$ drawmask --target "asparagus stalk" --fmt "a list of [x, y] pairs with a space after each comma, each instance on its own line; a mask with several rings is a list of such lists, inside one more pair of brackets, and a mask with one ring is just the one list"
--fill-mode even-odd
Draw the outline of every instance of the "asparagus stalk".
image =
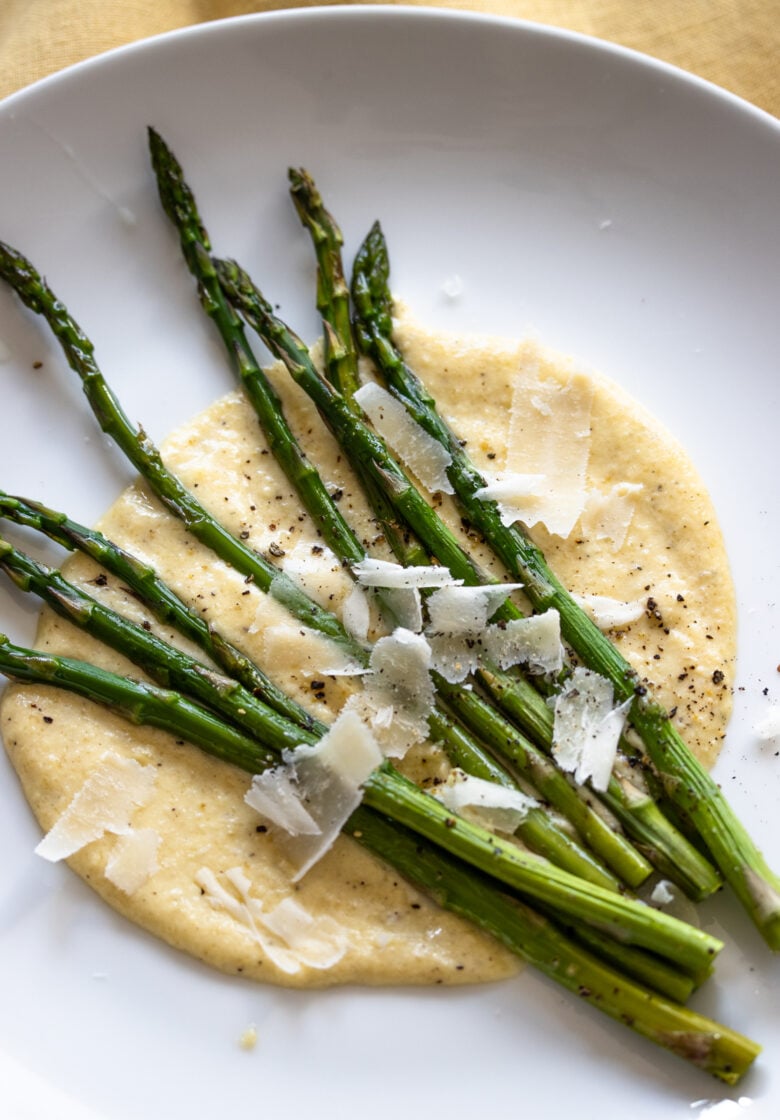
[[[276, 723], [268, 712], [257, 714], [253, 695], [244, 695], [229, 681], [222, 681], [207, 669], [151, 636], [143, 627], [135, 627], [63, 579], [0, 539], [0, 564], [15, 583], [26, 591], [36, 591], [57, 613], [129, 656], [160, 683], [183, 685], [243, 729], [255, 727], [265, 739], [266, 720]], [[575, 932], [577, 939], [592, 947], [596, 954], [619, 965], [623, 971], [678, 1002], [686, 1002], [694, 981], [651, 955], [616, 942], [579, 923]], [[87, 539], [95, 538], [98, 554], [135, 579], [140, 572], [145, 593], [151, 584], [156, 596], [180, 608], [164, 620], [175, 622], [181, 614], [190, 622], [190, 612], [154, 573], [98, 533], [86, 529]], [[286, 734], [278, 727], [274, 741], [278, 748], [312, 741], [328, 730], [295, 702], [288, 698], [289, 717], [305, 732]], [[480, 777], [506, 784], [506, 772], [491, 764], [487, 757], [474, 759], [468, 738], [462, 744], [452, 761]], [[53, 537], [59, 536], [64, 526], [71, 536], [74, 524], [61, 515], [47, 514]], [[27, 511], [39, 528], [42, 515], [30, 506]], [[542, 828], [530, 826], [528, 840], [533, 840], [547, 823], [545, 818]], [[558, 838], [554, 836], [550, 856], [557, 855]], [[198, 626], [193, 627], [196, 634], [201, 633], [202, 621], [193, 615]], [[572, 870], [571, 861], [558, 860], [559, 865]], [[21, 503], [13, 498], [11, 507], [18, 513]], [[0, 512], [5, 508], [0, 496]]]
[[[178, 232], [185, 261], [196, 280], [202, 304], [220, 332], [235, 372], [240, 378], [257, 413], [272, 450], [289, 479], [296, 488], [307, 511], [345, 564], [356, 564], [367, 556], [364, 548], [338, 510], [313, 466], [307, 460], [305, 473], [298, 468], [305, 457], [285, 419], [280, 400], [254, 358], [233, 309], [224, 296], [210, 253], [210, 240], [192, 192], [173, 153], [154, 129], [149, 130], [150, 151], [163, 208]], [[619, 835], [617, 821], [612, 826], [585, 806], [591, 846], [630, 886], [638, 886], [651, 873], [650, 863]], [[547, 781], [550, 802], [564, 813], [577, 801], [564, 777], [557, 774]], [[437, 731], [450, 755], [459, 750], [462, 761], [463, 735], [436, 713]], [[350, 368], [355, 349], [339, 358], [344, 373]], [[536, 850], [551, 854], [542, 836], [533, 841]], [[344, 326], [343, 300], [338, 318], [340, 329]], [[386, 524], [386, 531], [400, 537], [394, 525]], [[334, 332], [337, 358], [343, 349]], [[458, 711], [458, 696], [451, 698], [453, 710]], [[503, 733], [510, 736], [515, 729], [506, 724]], [[584, 818], [581, 805], [574, 820]], [[476, 757], [477, 745], [473, 743], [470, 754]], [[593, 878], [596, 871], [592, 868], [587, 877]], [[332, 528], [336, 523], [339, 527], [337, 534]], [[420, 549], [420, 558], [428, 559]], [[344, 295], [343, 276], [340, 287]], [[452, 743], [456, 736], [462, 742]], [[484, 705], [481, 698], [474, 702]]]
[[[437, 847], [364, 805], [348, 821], [345, 832], [382, 857], [442, 905], [478, 924], [555, 980], [610, 1016], [631, 1026], [634, 1030], [732, 1085], [743, 1076], [761, 1049], [751, 1040], [641, 988], [570, 942], [554, 924], [496, 888], [490, 878], [470, 870]], [[16, 680], [62, 688], [112, 708], [135, 723], [159, 727], [197, 745], [209, 753], [253, 773], [274, 763], [274, 754], [173, 692], [114, 675], [85, 663], [14, 646], [0, 634], [0, 673]], [[380, 787], [384, 768], [369, 781]], [[452, 831], [445, 820], [444, 833]]]
[[[661, 874], [679, 884], [689, 897], [700, 902], [719, 888], [721, 879], [711, 864], [686, 835], [667, 818], [650, 790], [642, 769], [631, 765], [628, 758], [620, 755], [607, 790], [600, 793], [599, 798], [623, 826], [637, 847]], [[500, 692], [504, 697], [503, 709], [519, 723], [547, 753], [552, 751], [553, 731], [553, 712], [534, 689], [531, 696], [519, 696], [515, 682], [506, 682], [506, 674], [498, 674], [493, 667], [482, 666], [479, 679], [488, 686], [492, 696]], [[472, 726], [465, 713], [464, 720]]]
[[71, 367], [80, 378], [89, 403], [103, 431], [112, 438], [169, 511], [181, 520], [193, 535], [233, 567], [282, 604], [303, 624], [317, 630], [340, 646], [350, 656], [359, 659], [366, 657], [363, 648], [349, 636], [334, 615], [320, 608], [282, 571], [229, 532], [205, 509], [164, 464], [159, 452], [147, 435], [132, 425], [98, 367], [91, 342], [29, 261], [13, 248], [0, 241], [0, 277], [8, 283], [30, 309], [44, 317], [58, 340]]
[[[136, 433], [104, 379], [94, 358], [92, 345], [58, 299], [27, 260], [15, 250], [0, 244], [0, 273], [30, 308], [44, 316], [60, 342], [70, 364], [82, 379], [89, 401], [102, 427], [113, 436], [120, 447], [144, 476], [169, 510], [183, 521], [187, 528], [226, 562], [252, 578], [306, 625], [335, 640], [359, 663], [367, 664], [368, 652], [348, 635], [337, 618], [314, 603], [289, 578], [230, 534], [204, 509], [163, 464], [158, 452], [142, 434]], [[605, 831], [605, 840], [610, 843], [613, 860], [618, 860], [629, 869], [624, 877], [630, 880], [638, 864], [645, 875], [646, 861], [617, 834]], [[579, 861], [579, 872], [598, 878], [607, 885], [604, 870], [590, 854], [570, 844], [570, 859]], [[433, 737], [447, 739], [457, 734], [451, 720], [442, 712], [436, 712], [431, 727]]]
[[163, 688], [172, 689], [205, 706], [235, 727], [263, 742], [277, 752], [316, 742], [328, 728], [315, 720], [310, 731], [282, 716], [231, 678], [198, 661], [95, 599], [56, 571], [41, 564], [0, 538], [0, 568], [22, 591], [34, 593], [63, 618], [124, 655]]
[[[686, 1003], [698, 985], [696, 981], [649, 953], [642, 954], [632, 947], [619, 944], [601, 934], [596, 930], [582, 923], [575, 923], [566, 927], [566, 931], [571, 937], [612, 968], [620, 971], [680, 1005]], [[555, 921], [555, 916], [551, 911], [547, 916]]]
[[303, 169], [289, 169], [289, 175], [291, 196], [300, 219], [311, 235], [318, 263], [317, 276], [317, 306], [325, 326], [325, 362], [328, 379], [349, 402], [360, 385], [358, 358], [351, 325], [349, 288], [345, 279], [342, 261], [343, 236], [339, 227], [325, 207], [319, 191], [310, 175]]
[[194, 643], [230, 677], [242, 684], [245, 689], [281, 714], [309, 729], [314, 727], [314, 718], [289, 697], [241, 650], [230, 642], [185, 603], [156, 573], [153, 568], [117, 545], [98, 531], [79, 524], [61, 513], [36, 502], [0, 491], [0, 517], [34, 529], [70, 550], [78, 550], [115, 576], [162, 622], [173, 626], [181, 635]]
[[240, 318], [223, 296], [209, 255], [210, 243], [207, 232], [200, 219], [194, 198], [182, 178], [181, 169], [158, 133], [151, 127], [148, 132], [150, 150], [163, 208], [178, 231], [185, 261], [198, 283], [198, 292], [203, 308], [215, 324], [224, 342], [232, 365], [257, 413], [272, 452], [301, 496], [306, 507], [315, 506], [320, 510], [319, 525], [325, 539], [334, 552], [347, 555], [353, 563], [362, 558], [362, 550], [354, 548], [352, 531], [336, 505], [330, 501], [328, 492], [321, 478], [294, 437], [285, 418], [278, 396], [256, 361], [247, 340]]
[[[343, 238], [340, 229], [326, 209], [314, 182], [304, 169], [289, 169], [291, 195], [301, 221], [310, 232], [318, 261], [317, 278], [317, 305], [323, 324], [325, 375], [358, 416], [362, 413], [353, 395], [360, 386], [358, 356], [352, 331], [348, 287], [344, 276], [341, 253]], [[361, 480], [365, 492], [394, 556], [405, 567], [430, 564], [430, 555], [406, 524], [401, 523], [392, 504], [381, 489], [364, 476]]]
[[[325, 367], [329, 381], [359, 415], [361, 410], [352, 397], [360, 384], [357, 349], [355, 345], [341, 255], [343, 240], [340, 228], [326, 208], [315, 183], [305, 170], [290, 170], [291, 194], [300, 219], [311, 235], [317, 261], [317, 305], [323, 320], [326, 344]], [[713, 867], [683, 834], [669, 823], [638, 774], [627, 775], [624, 768], [611, 779], [608, 790], [599, 796], [652, 864], [663, 874], [675, 880], [693, 899], [700, 900], [717, 890], [722, 880]], [[552, 753], [552, 713], [534, 686], [516, 672], [506, 672], [485, 659], [476, 676], [495, 702], [547, 753]], [[413, 539], [411, 550], [407, 540], [394, 531], [394, 511], [384, 494], [364, 476], [364, 485], [372, 507], [383, 525], [396, 557], [405, 565], [428, 562], [428, 553]], [[512, 617], [511, 609], [505, 609], [498, 617]], [[461, 713], [473, 730], [478, 730], [465, 713]]]
[[[179, 690], [278, 751], [316, 742], [327, 730], [327, 725], [313, 719], [295, 701], [287, 700], [293, 718], [283, 716], [236, 681], [218, 673], [104, 605], [52, 569], [47, 568], [0, 538], [0, 566], [21, 590], [35, 593], [61, 616], [124, 655], [162, 686]], [[609, 889], [618, 889], [617, 881], [603, 871], [575, 841], [559, 828], [542, 807], [531, 809], [517, 832], [534, 850], [569, 871]], [[511, 785], [511, 779], [485, 755], [475, 749], [465, 732], [452, 735], [455, 764], [479, 776]], [[441, 715], [433, 727], [444, 731], [446, 718]]]
[[[523, 906], [522, 918], [518, 918], [517, 902], [497, 893], [485, 896], [471, 877], [464, 875], [459, 866], [438, 850], [429, 847], [416, 852], [406, 849], [396, 866], [415, 883], [426, 888], [444, 906], [472, 919], [548, 976], [588, 1003], [592, 1001], [601, 1011], [732, 1085], [739, 1080], [756, 1048], [749, 1041], [663, 999], [652, 996], [596, 960], [588, 951], [573, 946], [552, 923]], [[376, 816], [371, 831], [363, 831], [362, 842], [391, 861], [400, 856], [397, 846], [401, 833]], [[356, 813], [352, 819], [363, 830], [363, 820]], [[522, 921], [522, 937], [517, 936]]]
[[[284, 362], [291, 375], [313, 399], [346, 452], [350, 455], [360, 476], [366, 477], [394, 501], [398, 500], [398, 510], [438, 559], [443, 560], [457, 576], [472, 584], [482, 582], [455, 538], [402, 471], [383, 443], [352, 411], [346, 402], [317, 372], [304, 345], [278, 317], [244, 272], [234, 262], [218, 261], [217, 268], [224, 290], [274, 354]], [[630, 792], [615, 779], [610, 786], [611, 801], [620, 808], [623, 820], [637, 834], [649, 854], [662, 853], [661, 866], [671, 872], [675, 866], [675, 858], [683, 860], [683, 869], [673, 876], [689, 888], [694, 897], [704, 897], [716, 890], [721, 880], [703, 856], [644, 798], [630, 796]], [[512, 734], [495, 741], [499, 751], [516, 741], [514, 728]], [[531, 718], [541, 727], [541, 718], [532, 712]], [[441, 539], [445, 541], [442, 554], [436, 550]], [[538, 695], [535, 702], [538, 713], [542, 703]], [[590, 822], [597, 831], [604, 823]], [[608, 854], [600, 849], [599, 853], [609, 862]], [[549, 728], [545, 742], [550, 746]]]
[[197, 746], [216, 758], [233, 764], [251, 773], [257, 773], [278, 761], [276, 753], [173, 690], [123, 677], [78, 660], [43, 653], [13, 645], [5, 634], [0, 634], [0, 674], [19, 682], [49, 685], [71, 692], [114, 710], [132, 723], [154, 727]]
[[389, 257], [379, 223], [371, 230], [356, 259], [352, 289], [359, 324], [358, 335], [362, 346], [371, 356], [392, 390], [406, 405], [414, 419], [448, 450], [453, 460], [447, 474], [472, 525], [484, 536], [510, 573], [523, 580], [524, 589], [536, 610], [558, 609], [563, 636], [584, 663], [611, 680], [617, 698], [632, 701], [630, 718], [661, 778], [669, 798], [692, 820], [719, 868], [772, 950], [780, 950], [780, 879], [768, 865], [731, 808], [721, 790], [684, 743], [662, 706], [655, 701], [619, 651], [588, 617], [549, 568], [543, 554], [520, 523], [504, 527], [495, 502], [476, 499], [475, 494], [486, 483], [458, 439], [439, 414], [433, 400], [392, 342], [391, 299], [389, 288]]
[[[566, 919], [582, 921], [627, 944], [646, 949], [677, 965], [696, 980], [707, 975], [722, 944], [718, 939], [643, 904], [587, 882], [453, 814], [445, 806], [402, 776], [387, 760], [369, 775], [364, 787], [363, 804], [395, 820], [527, 898], [536, 899]], [[172, 691], [141, 684], [135, 692], [133, 682], [75, 660], [19, 648], [0, 635], [0, 673], [14, 679], [61, 686], [104, 704], [116, 704], [136, 722], [147, 722], [175, 733], [225, 759], [224, 730], [230, 744], [242, 740], [240, 755], [253, 773], [264, 767], [256, 765], [258, 750], [270, 766], [269, 749], [274, 750], [271, 726], [266, 745], [255, 742]], [[178, 732], [176, 721], [179, 710], [184, 712], [184, 722]], [[198, 713], [204, 714], [203, 726], [198, 724]]]

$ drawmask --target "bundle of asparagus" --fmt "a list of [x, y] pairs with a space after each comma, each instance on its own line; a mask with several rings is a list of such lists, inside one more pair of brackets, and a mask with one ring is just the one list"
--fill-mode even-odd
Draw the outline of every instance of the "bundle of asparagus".
[[[469, 586], [492, 583], [362, 416], [355, 394], [360, 386], [357, 342], [416, 421], [448, 449], [450, 480], [466, 512], [539, 611], [553, 605], [560, 615], [564, 637], [582, 663], [611, 679], [618, 697], [631, 701], [631, 722], [648, 752], [644, 763], [618, 769], [604, 792], [583, 794], [552, 758], [552, 714], [543, 694], [557, 685], [483, 659], [466, 688], [433, 673], [437, 700], [427, 719], [430, 737], [442, 744], [454, 767], [504, 786], [534, 788], [540, 798], [518, 826], [521, 847], [454, 814], [385, 761], [365, 781], [362, 802], [343, 829], [447, 908], [463, 915], [594, 1006], [729, 1083], [737, 1082], [759, 1052], [755, 1043], [681, 1006], [710, 972], [719, 941], [636, 900], [630, 894], [655, 871], [676, 880], [694, 900], [706, 898], [727, 878], [772, 948], [780, 947], [779, 885], [717, 789], [617, 651], [564, 590], [521, 526], [504, 527], [495, 504], [475, 497], [485, 483], [392, 342], [387, 250], [376, 225], [357, 256], [352, 288], [355, 323], [341, 261], [342, 236], [306, 172], [291, 172], [293, 200], [314, 241], [318, 266], [317, 301], [323, 320], [326, 377], [319, 373], [305, 347], [237, 265], [212, 258], [209, 239], [178, 163], [159, 135], [150, 129], [150, 147], [161, 200], [176, 229], [202, 303], [225, 343], [229, 359], [260, 419], [268, 443], [323, 538], [350, 570], [368, 554], [285, 421], [282, 405], [249, 346], [240, 314], [310, 396], [359, 476], [386, 539], [404, 568], [438, 563]], [[286, 694], [250, 658], [192, 610], [147, 566], [101, 535], [34, 501], [0, 493], [0, 517], [38, 530], [69, 550], [79, 549], [122, 580], [152, 613], [202, 650], [203, 662], [154, 636], [8, 543], [0, 540], [0, 566], [19, 588], [34, 593], [67, 619], [127, 656], [157, 684], [139, 683], [71, 659], [19, 648], [0, 636], [0, 672], [12, 679], [52, 684], [110, 706], [136, 722], [162, 728], [255, 775], [277, 765], [282, 753], [319, 741], [329, 730]], [[370, 651], [278, 568], [221, 525], [167, 467], [147, 435], [130, 423], [95, 362], [92, 344], [29, 261], [14, 249], [1, 245], [0, 275], [53, 330], [97, 418], [172, 515], [217, 556], [283, 605], [295, 619], [333, 641], [360, 666], [368, 666]], [[660, 787], [699, 833], [695, 843], [661, 809], [655, 795]], [[508, 599], [493, 617], [506, 622], [522, 615]], [[381, 609], [393, 623], [393, 601], [385, 596]]]

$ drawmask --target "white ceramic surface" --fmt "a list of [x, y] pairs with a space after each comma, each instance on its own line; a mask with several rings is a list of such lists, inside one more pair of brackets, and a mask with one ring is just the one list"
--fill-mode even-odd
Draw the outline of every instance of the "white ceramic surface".
[[[118, 51], [41, 83], [0, 105], [0, 235], [34, 259], [95, 339], [99, 359], [130, 413], [159, 437], [230, 386], [222, 354], [196, 304], [147, 170], [144, 125], [156, 124], [181, 156], [218, 249], [243, 259], [303, 336], [315, 336], [310, 250], [286, 195], [286, 167], [309, 166], [342, 222], [350, 251], [376, 216], [383, 220], [393, 256], [395, 286], [432, 325], [516, 334], [528, 327], [618, 380], [654, 409], [686, 443], [715, 496], [731, 552], [741, 607], [741, 654], [735, 718], [717, 774], [758, 839], [780, 864], [780, 757], [756, 741], [754, 723], [780, 696], [777, 612], [780, 524], [776, 502], [780, 263], [780, 125], [715, 88], [633, 53], [543, 27], [442, 12], [346, 8], [269, 15], [206, 25]], [[4, 758], [0, 766], [0, 1106], [3, 1117], [180, 1120], [223, 1114], [346, 1119], [510, 1112], [546, 1120], [771, 1117], [780, 1110], [780, 968], [728, 899], [707, 906], [703, 923], [728, 941], [717, 978], [696, 1004], [765, 1042], [766, 1053], [739, 1091], [730, 1092], [578, 1003], [529, 971], [512, 983], [457, 991], [359, 990], [290, 994], [221, 977], [117, 919], [67, 868], [46, 866], [31, 854], [38, 833]], [[130, 473], [96, 430], [76, 384], [38, 322], [0, 290], [0, 486], [38, 497], [88, 522], [110, 501]], [[0, 627], [20, 640], [33, 636], [34, 611], [2, 590]], [[236, 1041], [250, 1022], [258, 1025], [258, 1048], [244, 1053]], [[463, 294], [449, 300], [443, 285], [457, 273]]]

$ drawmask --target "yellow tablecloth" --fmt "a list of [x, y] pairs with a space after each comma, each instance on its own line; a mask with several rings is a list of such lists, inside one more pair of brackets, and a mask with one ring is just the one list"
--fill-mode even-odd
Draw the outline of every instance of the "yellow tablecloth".
[[[450, 0], [434, 5], [511, 16], [563, 27], [623, 44], [669, 62], [720, 85], [780, 117], [780, 0], [622, 0]], [[0, 0], [0, 98], [43, 76], [115, 46], [191, 24], [257, 11], [315, 5], [307, 0], [293, 0], [288, 4], [265, 0]]]

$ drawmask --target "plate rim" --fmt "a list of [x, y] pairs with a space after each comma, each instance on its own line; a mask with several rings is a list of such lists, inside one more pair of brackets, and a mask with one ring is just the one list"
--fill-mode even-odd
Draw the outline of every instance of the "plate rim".
[[495, 13], [453, 8], [403, 4], [362, 4], [351, 5], [339, 4], [305, 6], [246, 13], [185, 25], [111, 47], [37, 79], [0, 99], [0, 112], [15, 108], [17, 100], [63, 82], [70, 82], [92, 68], [96, 69], [138, 52], [165, 46], [170, 41], [217, 33], [232, 25], [278, 24], [304, 22], [352, 20], [356, 18], [375, 20], [390, 19], [500, 26], [522, 34], [537, 35], [628, 60], [656, 70], [677, 81], [698, 87], [751, 115], [776, 131], [780, 142], [780, 118], [743, 97], [694, 72], [638, 49], [604, 38], [554, 24]]
[[444, 9], [425, 9], [410, 7], [361, 5], [353, 8], [322, 7], [249, 14], [173, 30], [112, 49], [78, 63], [25, 87], [0, 103], [0, 113], [9, 108], [15, 108], [17, 99], [47, 90], [63, 80], [80, 80], [84, 72], [111, 64], [116, 57], [142, 52], [154, 44], [164, 45], [172, 39], [181, 39], [208, 34], [212, 28], [239, 23], [273, 22], [277, 24], [310, 20], [313, 15], [320, 19], [325, 13], [329, 21], [360, 15], [383, 16], [412, 16], [426, 21], [473, 22], [483, 25], [499, 25], [521, 31], [528, 30], [594, 47], [625, 58], [641, 60], [642, 64], [672, 74], [687, 85], [694, 83], [738, 106], [741, 110], [747, 109], [772, 125], [780, 137], [780, 122], [763, 110], [714, 84], [653, 57], [607, 41], [543, 24], [487, 14]]

